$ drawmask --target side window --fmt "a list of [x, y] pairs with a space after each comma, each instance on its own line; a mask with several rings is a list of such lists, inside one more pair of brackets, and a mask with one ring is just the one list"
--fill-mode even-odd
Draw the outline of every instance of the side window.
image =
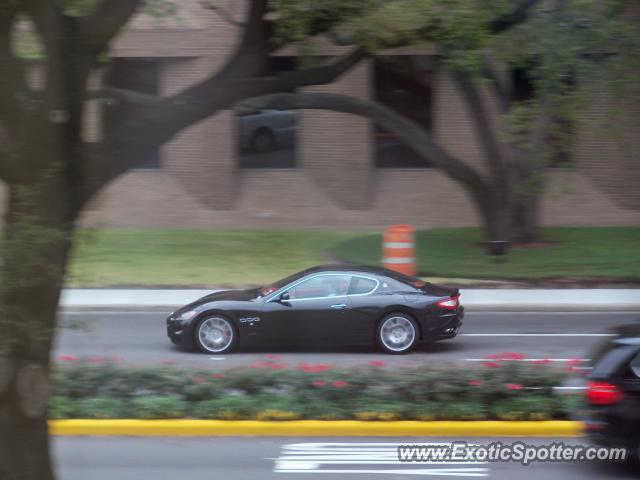
[[317, 298], [323, 298], [341, 296], [346, 296], [348, 291], [351, 278], [349, 275], [321, 275], [302, 282], [288, 291], [291, 300], [295, 300]]
[[351, 295], [358, 295], [371, 293], [377, 286], [378, 282], [373, 279], [364, 277], [354, 276], [352, 279], [348, 294]]

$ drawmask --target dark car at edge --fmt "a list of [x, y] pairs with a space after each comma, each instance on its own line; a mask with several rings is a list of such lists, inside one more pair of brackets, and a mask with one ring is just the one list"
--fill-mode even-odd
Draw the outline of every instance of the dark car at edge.
[[629, 453], [629, 459], [638, 462], [640, 458], [640, 323], [621, 326], [617, 328], [617, 335], [601, 344], [593, 356], [593, 368], [589, 375], [586, 394], [587, 407], [583, 415], [587, 433], [591, 440], [600, 445], [627, 448]]
[[384, 352], [398, 354], [410, 352], [420, 343], [452, 338], [457, 335], [464, 316], [464, 308], [460, 305], [458, 289], [439, 286], [383, 268], [352, 266], [322, 266], [305, 270], [265, 287], [243, 290], [230, 290], [213, 293], [177, 310], [167, 318], [167, 333], [172, 342], [183, 347], [196, 348], [204, 352], [218, 354], [231, 351], [237, 347], [257, 345], [378, 345]]

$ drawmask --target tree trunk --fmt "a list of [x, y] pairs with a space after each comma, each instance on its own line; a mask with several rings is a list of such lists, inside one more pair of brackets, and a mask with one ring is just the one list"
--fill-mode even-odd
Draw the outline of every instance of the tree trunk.
[[502, 255], [507, 253], [511, 237], [510, 208], [510, 203], [508, 200], [508, 193], [506, 189], [493, 187], [487, 193], [486, 197], [475, 199], [484, 222], [486, 231], [487, 247], [488, 253], [496, 255]]
[[49, 356], [54, 332], [58, 302], [64, 279], [65, 267], [71, 244], [71, 236], [75, 214], [67, 201], [69, 189], [65, 188], [63, 175], [41, 175], [43, 179], [27, 186], [11, 187], [9, 209], [6, 219], [1, 257], [0, 298], [0, 327], [2, 331], [0, 342], [0, 477], [4, 480], [49, 480], [54, 478], [49, 453], [47, 418]]
[[540, 240], [540, 231], [538, 221], [539, 203], [540, 197], [536, 194], [531, 194], [522, 197], [515, 200], [512, 212], [512, 235], [513, 241], [522, 244], [533, 243]]

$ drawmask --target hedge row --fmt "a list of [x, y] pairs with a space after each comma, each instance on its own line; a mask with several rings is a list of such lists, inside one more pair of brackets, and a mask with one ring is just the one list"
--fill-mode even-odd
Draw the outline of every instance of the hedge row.
[[246, 368], [221, 371], [191, 370], [169, 366], [138, 368], [119, 367], [116, 363], [97, 361], [72, 361], [55, 367], [50, 404], [50, 417], [55, 419], [76, 418], [131, 418], [152, 419], [179, 418], [287, 420], [299, 419], [420, 420], [540, 420], [568, 418], [579, 399], [574, 396], [561, 396], [554, 394], [553, 387], [562, 384], [571, 366], [554, 367], [544, 363], [532, 364], [519, 361], [515, 354], [509, 354], [470, 368], [421, 366], [388, 369], [383, 362], [374, 361], [363, 367], [336, 368], [323, 364], [284, 365], [276, 355]]

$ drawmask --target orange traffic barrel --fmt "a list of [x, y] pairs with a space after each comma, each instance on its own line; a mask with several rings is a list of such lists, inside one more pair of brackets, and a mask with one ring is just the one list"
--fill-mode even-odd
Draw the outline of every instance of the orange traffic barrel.
[[409, 225], [394, 225], [385, 229], [383, 240], [383, 267], [408, 275], [416, 275], [415, 246], [415, 229]]

